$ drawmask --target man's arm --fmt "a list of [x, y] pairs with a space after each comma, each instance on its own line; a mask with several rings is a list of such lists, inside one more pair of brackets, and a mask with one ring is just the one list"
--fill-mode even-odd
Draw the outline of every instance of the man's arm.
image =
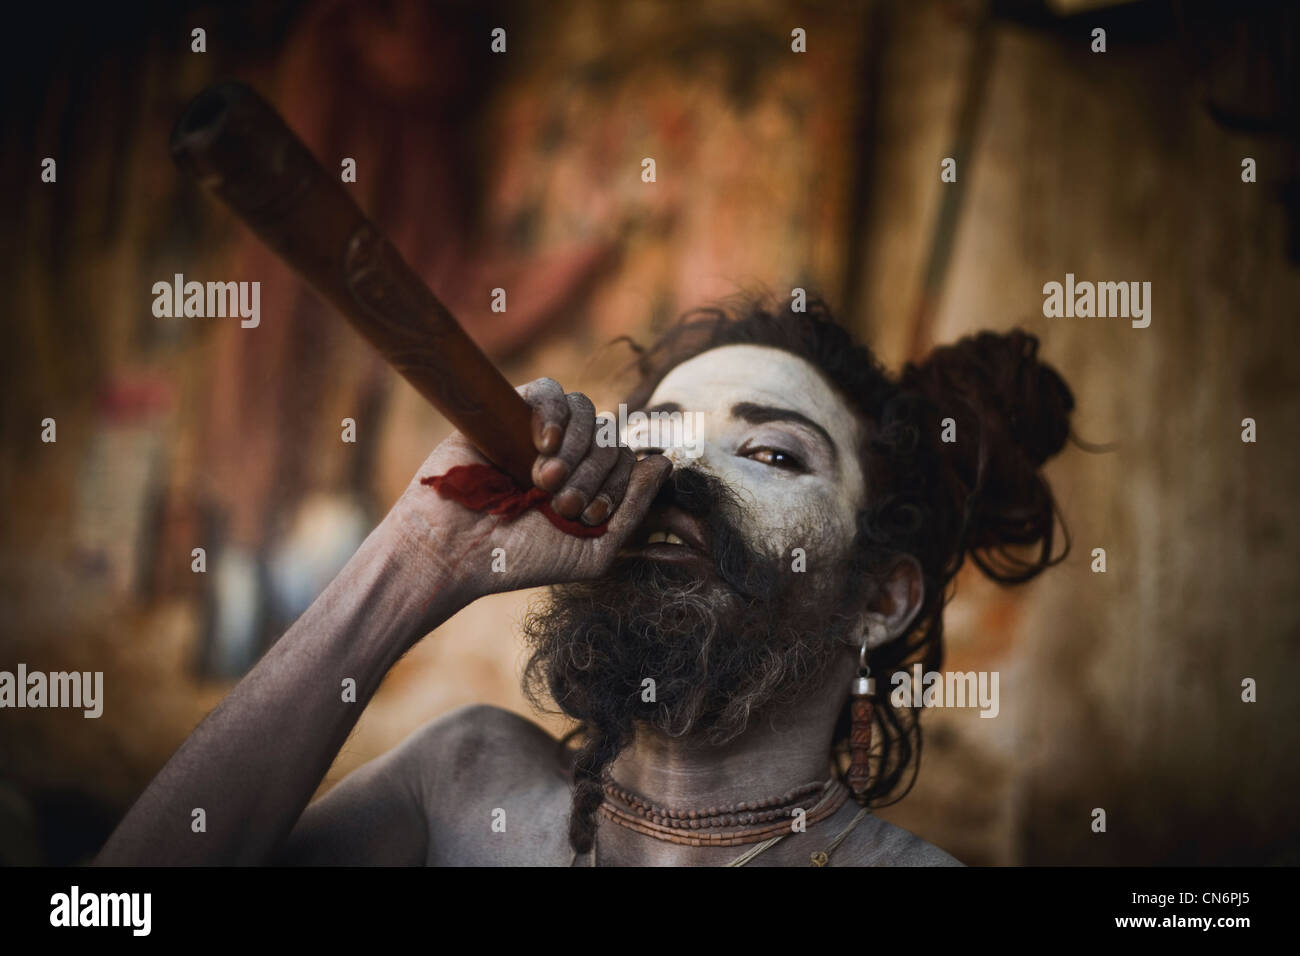
[[[288, 834], [387, 671], [413, 643], [460, 608], [450, 574], [404, 541], [405, 537], [387, 518], [366, 540], [341, 573], [228, 696], [188, 738], [133, 807], [98, 856], [97, 865], [174, 864], [253, 864], [266, 861]], [[344, 701], [344, 681], [355, 680], [355, 702]], [[202, 810], [206, 829], [196, 832], [197, 810]], [[422, 839], [423, 826], [409, 835]]]
[[[447, 501], [420, 483], [420, 476], [441, 474], [456, 466], [488, 463], [456, 432], [434, 450], [400, 500], [321, 595], [172, 756], [114, 832], [95, 861], [99, 865], [256, 864], [274, 859], [389, 668], [416, 642], [477, 597], [491, 593], [601, 576], [644, 516], [672, 465], [660, 454], [638, 462], [628, 449], [595, 443], [595, 417], [591, 401], [542, 378], [519, 390], [534, 408], [535, 484], [554, 494], [550, 507], [567, 519], [607, 523], [603, 536], [583, 537], [567, 534], [534, 509], [509, 522]], [[425, 853], [428, 831], [403, 790], [381, 769], [367, 787], [364, 778], [340, 795], [370, 796], [396, 811], [385, 821], [387, 841], [405, 839]], [[497, 573], [497, 554], [506, 556], [507, 570]], [[355, 695], [344, 693], [344, 681], [354, 681]]]

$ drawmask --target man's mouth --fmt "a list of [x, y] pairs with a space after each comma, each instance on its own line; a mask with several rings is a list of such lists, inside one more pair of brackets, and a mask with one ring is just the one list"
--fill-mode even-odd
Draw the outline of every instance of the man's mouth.
[[670, 532], [666, 532], [656, 531], [649, 534], [646, 540], [646, 544], [664, 543], [685, 546], [686, 542], [676, 535]]
[[711, 571], [716, 570], [712, 557], [707, 527], [699, 520], [677, 506], [654, 506], [628, 543], [620, 552], [621, 557], [639, 557], [672, 563], [699, 565]]

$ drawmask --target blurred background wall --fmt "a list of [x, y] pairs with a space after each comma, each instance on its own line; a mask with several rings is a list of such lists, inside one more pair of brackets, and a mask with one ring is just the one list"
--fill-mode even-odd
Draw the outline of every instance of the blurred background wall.
[[[999, 671], [1002, 711], [932, 710], [918, 787], [884, 815], [970, 863], [1297, 863], [1297, 591], [1297, 313], [1300, 209], [1295, 8], [1285, 3], [938, 2], [450, 3], [282, 2], [141, 6], [135, 12], [45, 10], [5, 68], [2, 410], [0, 421], [0, 669], [104, 671], [105, 707], [98, 721], [62, 710], [0, 710], [0, 863], [72, 862], [88, 858], [169, 754], [319, 591], [404, 487], [449, 426], [226, 213], [173, 171], [165, 141], [181, 106], [209, 81], [234, 76], [257, 85], [329, 168], [357, 160], [356, 198], [516, 383], [546, 374], [610, 407], [621, 393], [619, 335], [645, 339], [682, 310], [742, 290], [818, 290], [891, 367], [975, 329], [1027, 327], [1076, 391], [1078, 436], [1106, 452], [1071, 447], [1048, 468], [1075, 546], [1065, 563], [1029, 586], [1006, 591], [964, 571], [949, 609], [949, 669]], [[390, 674], [321, 789], [450, 708], [484, 700], [523, 712], [516, 625], [533, 594], [478, 601], [417, 647]], [[1042, 317], [1042, 285], [1070, 272], [1081, 279], [1152, 282], [1152, 323]], [[262, 321], [154, 318], [151, 286], [178, 273], [189, 279], [262, 282]], [[489, 52], [492, 28], [507, 29], [507, 53]], [[940, 182], [942, 158], [957, 158], [957, 183]], [[42, 158], [57, 159], [57, 183], [40, 182]], [[507, 312], [491, 312], [491, 289], [507, 289]], [[1242, 418], [1257, 420], [1258, 442], [1241, 442]], [[1258, 681], [1258, 703], [1240, 701], [1245, 677]], [[657, 183], [641, 182], [642, 158], [656, 159]], [[1242, 183], [1242, 158], [1256, 159], [1258, 182]], [[57, 443], [41, 442], [43, 418], [57, 420]], [[206, 549], [207, 572], [191, 571], [193, 547]], [[357, 443], [339, 440], [345, 417], [356, 420]], [[791, 52], [793, 29], [806, 30], [807, 53]], [[1095, 27], [1107, 30], [1107, 52], [1091, 52]], [[1107, 810], [1107, 833], [1090, 828], [1095, 807]], [[1106, 548], [1107, 573], [1091, 571], [1096, 547]], [[206, 31], [206, 53], [190, 51], [195, 27]]]

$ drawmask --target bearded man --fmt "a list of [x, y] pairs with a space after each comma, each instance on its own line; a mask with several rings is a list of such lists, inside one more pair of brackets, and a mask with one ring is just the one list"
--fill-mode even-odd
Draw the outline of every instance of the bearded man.
[[[1022, 583], [1054, 562], [1055, 505], [1039, 469], [1067, 441], [1073, 398], [1059, 374], [1036, 359], [1037, 340], [1023, 332], [983, 333], [936, 351], [894, 379], [817, 304], [802, 312], [751, 305], [733, 313], [715, 309], [692, 313], [637, 359], [641, 380], [627, 403], [631, 409], [700, 414], [704, 433], [688, 459], [680, 447], [613, 446], [596, 440], [599, 423], [590, 400], [544, 378], [520, 389], [534, 409], [535, 484], [551, 494], [547, 515], [535, 508], [512, 520], [466, 507], [420, 480], [487, 462], [458, 434], [438, 445], [402, 497], [334, 581], [172, 757], [110, 838], [97, 863], [348, 863], [459, 865], [954, 865], [953, 857], [869, 812], [912, 785], [921, 748], [917, 711], [890, 703], [888, 675], [919, 661], [927, 671], [940, 667], [945, 590], [967, 555], [998, 582]], [[578, 725], [562, 742], [521, 716], [488, 706], [466, 707], [432, 722], [307, 805], [366, 703], [402, 653], [483, 594], [553, 584], [548, 602], [527, 618], [525, 688], [539, 706], [547, 696]], [[191, 832], [192, 809], [206, 807], [206, 833]], [[355, 680], [356, 703], [341, 701], [341, 681]], [[594, 531], [575, 535], [563, 518]]]

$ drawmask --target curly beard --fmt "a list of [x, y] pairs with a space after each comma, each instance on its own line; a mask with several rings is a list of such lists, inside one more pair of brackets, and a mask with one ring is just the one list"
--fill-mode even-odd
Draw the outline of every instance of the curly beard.
[[[594, 834], [596, 813], [603, 796], [601, 773], [633, 739], [638, 722], [670, 736], [692, 735], [719, 746], [741, 735], [753, 717], [775, 707], [796, 703], [822, 683], [827, 668], [841, 651], [848, 628], [846, 574], [792, 574], [786, 555], [761, 552], [747, 544], [733, 521], [738, 504], [718, 478], [693, 470], [680, 468], [671, 474], [655, 503], [676, 505], [708, 526], [717, 576], [703, 577], [690, 569], [642, 558], [620, 559], [604, 579], [554, 587], [546, 603], [529, 611], [522, 630], [532, 651], [523, 679], [525, 693], [539, 709], [547, 695], [563, 713], [579, 721], [584, 743], [576, 755], [570, 839], [577, 852], [587, 852]], [[792, 540], [813, 541], [817, 532], [810, 530]]]

